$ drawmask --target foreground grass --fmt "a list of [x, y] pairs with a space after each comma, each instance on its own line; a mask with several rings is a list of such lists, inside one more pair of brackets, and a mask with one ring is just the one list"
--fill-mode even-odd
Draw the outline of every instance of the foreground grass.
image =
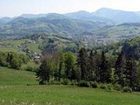
[[0, 105], [140, 105], [140, 94], [136, 93], [131, 94], [127, 93], [111, 92], [107, 92], [103, 90], [97, 89], [86, 88], [82, 88], [70, 86], [40, 86], [34, 85], [36, 86], [0, 86]]
[[[74, 86], [53, 85], [45, 86], [40, 86], [36, 83], [34, 74], [29, 72], [23, 71], [18, 71], [2, 68], [0, 68], [0, 105], [140, 105], [140, 94], [138, 93], [130, 93], [112, 92], [108, 92], [104, 90], [98, 89], [86, 88], [82, 88]], [[31, 84], [29, 86], [25, 85], [27, 84]]]

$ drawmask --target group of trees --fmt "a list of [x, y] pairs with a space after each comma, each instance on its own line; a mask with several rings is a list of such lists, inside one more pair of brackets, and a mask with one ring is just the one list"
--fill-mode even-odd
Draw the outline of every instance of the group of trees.
[[63, 79], [68, 79], [73, 80], [71, 79], [75, 78], [75, 72], [76, 68], [75, 70], [76, 64], [76, 58], [75, 54], [74, 54], [70, 52], [65, 52], [67, 53], [59, 53], [51, 54], [47, 54], [43, 57], [42, 62], [39, 68], [36, 73], [37, 75], [38, 78], [39, 76], [39, 83], [41, 84], [45, 84], [45, 83], [50, 81], [51, 80], [61, 81]]
[[[123, 87], [129, 87], [135, 90], [137, 89], [139, 85], [138, 80], [138, 72], [137, 65], [138, 61], [136, 59], [133, 55], [133, 53], [129, 53], [129, 51], [127, 51], [127, 53], [123, 50], [127, 46], [124, 46], [121, 52], [116, 58], [114, 61], [112, 58], [112, 56], [110, 56], [106, 57], [105, 53], [103, 50], [99, 55], [95, 50], [94, 54], [92, 50], [90, 52], [88, 56], [88, 52], [86, 49], [82, 48], [79, 53], [78, 60], [79, 58], [78, 64], [80, 65], [81, 73], [81, 80], [91, 81], [95, 81], [99, 83], [106, 83], [106, 84], [110, 83], [114, 84], [118, 84]], [[129, 48], [131, 48], [130, 46]]]
[[78, 60], [78, 64], [81, 72], [81, 80], [91, 81], [95, 81], [101, 83], [110, 83], [112, 80], [112, 71], [111, 66], [106, 58], [105, 53], [103, 50], [101, 53], [97, 53], [96, 51], [94, 52], [91, 50], [87, 51], [86, 49], [82, 48], [79, 52]]
[[[129, 53], [130, 50], [126, 52], [125, 53], [126, 46], [123, 46], [122, 50], [119, 54], [111, 55], [103, 50], [91, 50], [83, 48], [80, 49], [78, 53], [75, 54], [70, 52], [56, 54], [50, 55], [46, 55], [42, 61], [42, 62], [38, 71], [37, 69], [37, 77], [39, 78], [40, 84], [43, 84], [50, 81], [50, 80], [59, 81], [64, 80], [77, 81], [78, 83], [81, 81], [85, 81], [89, 82], [91, 81], [96, 82], [100, 84], [117, 84], [121, 86], [122, 87], [129, 87], [134, 90], [136, 90], [139, 86], [138, 77], [137, 72], [138, 72], [137, 68], [138, 61], [133, 55], [133, 53]], [[131, 49], [131, 46], [127, 46], [127, 47]]]
[[22, 54], [20, 54], [13, 52], [0, 52], [0, 66], [9, 67], [15, 69], [20, 69], [21, 65], [28, 62], [29, 60], [29, 59], [26, 55]]
[[115, 82], [121, 85], [122, 86], [128, 86], [134, 89], [136, 88], [138, 84], [138, 80], [137, 76], [138, 72], [137, 74], [138, 69], [137, 71], [136, 60], [131, 56], [127, 56], [122, 52], [120, 53], [115, 65], [115, 72], [114, 74], [115, 78]]

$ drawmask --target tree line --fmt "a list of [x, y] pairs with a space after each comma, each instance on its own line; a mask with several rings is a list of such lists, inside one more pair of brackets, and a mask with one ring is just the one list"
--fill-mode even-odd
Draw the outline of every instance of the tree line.
[[[63, 81], [63, 82], [67, 80], [68, 81], [74, 82], [79, 85], [81, 84], [85, 85], [95, 85], [95, 83], [100, 84], [108, 84], [117, 85], [121, 87], [121, 88], [125, 87], [129, 87], [133, 90], [139, 90], [139, 85], [138, 66], [139, 62], [135, 57], [133, 53], [128, 53], [131, 52], [132, 47], [125, 44], [120, 52], [120, 53], [114, 55], [116, 56], [110, 55], [106, 51], [102, 50], [93, 50], [82, 48], [80, 49], [78, 53], [66, 52], [62, 53], [46, 54], [43, 58], [40, 66], [36, 73], [37, 76], [39, 80], [39, 84], [45, 84], [49, 83], [53, 81], [59, 81], [59, 82]], [[129, 49], [130, 50], [126, 52], [126, 50], [125, 49]]]
[[17, 53], [15, 52], [0, 52], [0, 66], [8, 67], [11, 68], [16, 69], [20, 69], [20, 67], [23, 66], [21, 65], [26, 63], [30, 60], [29, 59], [26, 55]]

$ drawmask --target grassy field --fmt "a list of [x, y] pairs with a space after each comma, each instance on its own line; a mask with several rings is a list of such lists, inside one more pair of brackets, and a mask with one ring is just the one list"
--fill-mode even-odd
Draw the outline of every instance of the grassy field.
[[47, 86], [41, 86], [37, 85], [37, 83], [35, 79], [34, 73], [29, 72], [25, 71], [17, 71], [10, 69], [0, 67], [0, 105], [140, 105], [140, 93], [130, 93], [112, 92], [108, 92], [104, 90], [100, 89], [85, 88], [81, 88], [74, 86], [51, 85]]
[[23, 53], [23, 52], [19, 47], [23, 46], [22, 45], [26, 46], [29, 50], [30, 49], [31, 52], [35, 52], [39, 53], [42, 51], [38, 48], [39, 46], [42, 42], [32, 43], [28, 43], [28, 40], [26, 39], [21, 39], [17, 40], [8, 40], [0, 41], [0, 47], [1, 51], [3, 51], [8, 52], [6, 51], [10, 52], [8, 51], [17, 52]]
[[33, 84], [37, 84], [36, 78], [34, 74], [35, 73], [30, 72], [17, 70], [5, 68], [4, 67], [0, 67], [0, 86], [7, 85], [22, 85]]

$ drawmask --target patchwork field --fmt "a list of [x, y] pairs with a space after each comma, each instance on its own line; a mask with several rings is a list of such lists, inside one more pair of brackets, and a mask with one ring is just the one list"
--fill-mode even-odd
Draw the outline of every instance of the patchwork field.
[[108, 92], [104, 90], [100, 89], [84, 88], [82, 88], [74, 86], [53, 85], [45, 86], [39, 86], [36, 81], [36, 79], [34, 73], [25, 71], [18, 71], [1, 67], [0, 70], [0, 105], [140, 105], [140, 93], [130, 93], [112, 92]]

